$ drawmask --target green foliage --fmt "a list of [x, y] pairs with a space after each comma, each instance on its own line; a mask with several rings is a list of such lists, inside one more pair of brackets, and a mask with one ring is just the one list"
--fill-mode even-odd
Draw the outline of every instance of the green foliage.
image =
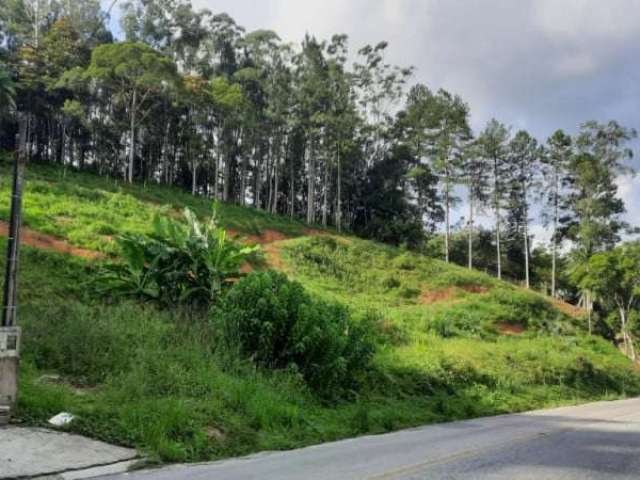
[[299, 372], [312, 389], [324, 397], [334, 398], [340, 396], [341, 392], [357, 388], [357, 380], [368, 367], [373, 353], [373, 347], [362, 327], [352, 321], [348, 312], [343, 306], [311, 299], [300, 283], [289, 281], [283, 273], [270, 272], [253, 274], [243, 279], [229, 291], [221, 308], [216, 314], [220, 317], [226, 343], [231, 348], [238, 348], [242, 355], [250, 358], [260, 365], [274, 369], [292, 369]]
[[250, 255], [257, 251], [258, 247], [244, 247], [228, 238], [225, 230], [217, 225], [215, 211], [207, 223], [200, 223], [193, 212], [187, 208], [184, 212], [185, 224], [167, 217], [155, 216], [153, 223], [153, 233], [149, 235], [124, 234], [117, 239], [123, 261], [106, 266], [100, 280], [106, 289], [115, 293], [155, 301], [167, 306], [188, 305], [207, 306], [216, 302], [222, 291], [231, 282], [241, 276], [240, 268]]
[[[118, 254], [118, 248], [112, 236], [118, 232], [150, 235], [153, 230], [153, 219], [156, 215], [169, 216], [180, 216], [183, 209], [187, 207], [202, 219], [211, 216], [211, 200], [191, 195], [177, 188], [154, 185], [128, 185], [116, 180], [67, 169], [65, 173], [60, 169], [30, 162], [27, 172], [23, 204], [23, 220], [25, 225], [40, 232], [66, 239], [73, 245], [113, 255]], [[267, 229], [274, 229], [290, 236], [298, 236], [304, 233], [305, 226], [300, 222], [252, 208], [245, 208], [227, 203], [219, 203], [217, 214], [220, 225], [244, 235], [256, 235]], [[10, 198], [12, 153], [0, 157], [0, 194], [5, 198]], [[9, 203], [2, 203], [0, 207], [0, 219], [9, 220]]]
[[[208, 460], [263, 450], [285, 449], [362, 434], [378, 433], [427, 423], [503, 413], [640, 393], [640, 381], [635, 367], [607, 341], [585, 335], [551, 308], [544, 297], [514, 287], [488, 276], [407, 251], [349, 237], [295, 238], [279, 243], [288, 274], [303, 285], [308, 304], [296, 297], [304, 321], [295, 334], [325, 345], [345, 346], [313, 327], [348, 323], [350, 334], [359, 328], [368, 341], [377, 347], [368, 367], [327, 395], [309, 386], [300, 367], [266, 368], [238, 355], [222, 341], [223, 307], [207, 322], [201, 310], [161, 309], [132, 300], [111, 302], [93, 289], [97, 267], [80, 259], [26, 248], [21, 253], [20, 323], [25, 328], [19, 420], [37, 426], [62, 410], [76, 414], [79, 420], [70, 426], [72, 431], [140, 449], [153, 460], [172, 462]], [[185, 204], [202, 217], [210, 214], [210, 202], [165, 187], [118, 184], [96, 176], [56, 170], [31, 164], [25, 199], [27, 225], [67, 239], [72, 244], [114, 252], [107, 235], [127, 232], [152, 236], [154, 214], [171, 215]], [[265, 213], [224, 204], [220, 206], [221, 223], [248, 234], [271, 228], [293, 236], [304, 234], [304, 225]], [[260, 304], [269, 313], [284, 302], [282, 292], [262, 291], [258, 282], [245, 277], [246, 299], [268, 298]], [[459, 317], [466, 321], [452, 336], [442, 337], [430, 326], [434, 319], [452, 320]], [[497, 319], [527, 326], [527, 333], [511, 337], [498, 334], [495, 323]], [[236, 295], [237, 310], [258, 307]], [[451, 295], [433, 303], [425, 302], [425, 297], [442, 292]], [[547, 319], [560, 327], [557, 331], [535, 322]], [[383, 280], [393, 278], [402, 285], [388, 289]], [[357, 372], [363, 355], [351, 355]], [[350, 315], [334, 304], [348, 304]], [[340, 402], [326, 401], [339, 391]], [[357, 401], [349, 393], [357, 386]], [[42, 374], [59, 374], [50, 381]], [[311, 347], [309, 353], [326, 358]], [[332, 335], [343, 330], [328, 328]], [[290, 292], [296, 289], [283, 280]]]
[[7, 109], [15, 108], [15, 86], [8, 72], [0, 65], [0, 104], [2, 107], [0, 110], [0, 114], [4, 114]]

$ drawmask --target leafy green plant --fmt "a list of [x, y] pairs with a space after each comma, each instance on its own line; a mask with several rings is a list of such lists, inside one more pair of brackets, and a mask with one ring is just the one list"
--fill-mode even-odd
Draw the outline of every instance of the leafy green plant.
[[358, 375], [367, 369], [374, 353], [374, 347], [363, 328], [351, 320], [348, 310], [340, 304], [312, 300], [300, 283], [288, 280], [285, 275], [272, 271], [263, 273], [255, 273], [243, 279], [229, 291], [217, 315], [217, 319], [222, 322], [222, 329], [226, 345], [232, 349], [237, 349], [241, 355], [249, 357], [261, 366], [273, 369], [292, 369], [299, 372], [311, 388], [324, 397], [334, 397], [345, 391], [356, 387]]
[[150, 235], [126, 234], [116, 239], [124, 261], [107, 266], [100, 278], [101, 283], [109, 290], [121, 295], [138, 297], [171, 306], [182, 304], [206, 306], [216, 302], [222, 290], [242, 275], [241, 266], [259, 247], [243, 246], [228, 238], [226, 231], [217, 225], [215, 211], [207, 223], [200, 223], [192, 211], [186, 208], [184, 212], [185, 224], [167, 217], [155, 216], [153, 222], [153, 231]]

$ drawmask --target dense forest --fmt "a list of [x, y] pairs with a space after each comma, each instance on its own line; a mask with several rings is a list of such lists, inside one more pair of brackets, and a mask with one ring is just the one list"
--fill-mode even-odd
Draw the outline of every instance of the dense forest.
[[[423, 251], [545, 290], [552, 295], [576, 296], [575, 266], [588, 261], [595, 253], [612, 249], [630, 227], [621, 218], [626, 209], [617, 191], [616, 178], [632, 173], [627, 164], [632, 152], [627, 146], [637, 133], [613, 121], [584, 123], [571, 135], [559, 129], [547, 139], [537, 139], [524, 130], [517, 131], [495, 119], [481, 131], [473, 132], [469, 125], [470, 107], [459, 95], [412, 82], [412, 67], [390, 65], [384, 58], [389, 45], [384, 41], [351, 51], [346, 34], [322, 40], [308, 34], [299, 44], [285, 44], [273, 30], [247, 31], [226, 14], [194, 9], [188, 0], [137, 0], [118, 2], [120, 26], [116, 33], [110, 31], [110, 14], [98, 0], [6, 0], [0, 7], [0, 91], [5, 92], [0, 123], [0, 149], [13, 150], [21, 123], [30, 160], [92, 171], [120, 182], [161, 183], [188, 189], [192, 194], [248, 206]], [[533, 248], [530, 226], [534, 221], [551, 229], [551, 245]], [[460, 221], [452, 221], [452, 211], [463, 201], [468, 213]], [[480, 215], [493, 221], [491, 229], [477, 220]], [[15, 105], [8, 101], [15, 91]]]

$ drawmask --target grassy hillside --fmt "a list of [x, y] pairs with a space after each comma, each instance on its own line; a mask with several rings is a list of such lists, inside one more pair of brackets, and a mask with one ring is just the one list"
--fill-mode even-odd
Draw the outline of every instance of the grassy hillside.
[[[543, 296], [500, 282], [488, 276], [408, 252], [359, 239], [310, 232], [302, 224], [249, 209], [222, 205], [219, 212], [223, 224], [241, 233], [275, 241], [264, 246], [266, 260], [252, 268], [276, 267], [302, 283], [313, 296], [347, 304], [357, 321], [366, 322], [377, 345], [377, 354], [360, 391], [336, 403], [316, 398], [295, 372], [258, 370], [252, 364], [224, 356], [217, 347], [213, 321], [130, 301], [109, 301], [96, 294], [92, 284], [100, 260], [89, 260], [28, 248], [22, 249], [20, 321], [25, 330], [19, 420], [37, 425], [59, 411], [72, 411], [80, 418], [69, 428], [95, 437], [137, 447], [160, 461], [196, 461], [263, 450], [288, 448], [372, 432], [382, 432], [415, 425], [640, 393], [640, 372], [608, 342], [585, 334], [579, 320], [564, 315]], [[210, 211], [211, 203], [170, 188], [125, 186], [89, 175], [30, 166], [25, 203], [25, 223], [32, 229], [57, 236], [77, 246], [115, 254], [111, 236], [124, 231], [146, 232], [154, 212], [171, 214], [188, 205], [203, 216]], [[6, 218], [8, 210], [8, 168], [2, 167], [0, 218]]]

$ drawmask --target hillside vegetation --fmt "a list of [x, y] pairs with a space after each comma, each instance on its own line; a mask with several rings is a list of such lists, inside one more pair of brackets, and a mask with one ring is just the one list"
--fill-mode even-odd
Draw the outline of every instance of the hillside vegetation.
[[[161, 309], [149, 303], [108, 297], [98, 293], [95, 284], [101, 264], [118, 255], [112, 237], [125, 233], [149, 231], [153, 214], [176, 216], [185, 205], [204, 217], [211, 213], [211, 203], [171, 188], [123, 184], [88, 174], [30, 164], [24, 204], [25, 225], [38, 232], [53, 235], [73, 246], [102, 252], [103, 258], [89, 259], [26, 247], [22, 250], [19, 323], [24, 327], [24, 348], [18, 420], [31, 424], [43, 424], [51, 415], [67, 410], [79, 416], [69, 429], [120, 444], [136, 446], [157, 461], [198, 461], [270, 449], [283, 449], [367, 433], [377, 433], [417, 425], [640, 393], [640, 371], [610, 343], [585, 333], [582, 319], [565, 315], [545, 297], [484, 275], [405, 250], [334, 233], [310, 230], [300, 223], [252, 209], [220, 204], [218, 214], [222, 225], [263, 244], [263, 254], [252, 260], [251, 270], [276, 268], [302, 284], [309, 298], [302, 301], [345, 306], [353, 323], [365, 332], [375, 351], [365, 371], [359, 372], [352, 386], [333, 399], [319, 392], [300, 369], [271, 367], [236, 356], [220, 345], [220, 311], [213, 309], [208, 316], [194, 311]], [[8, 200], [8, 166], [1, 169], [0, 197]], [[0, 204], [0, 219], [7, 219], [8, 204]]]

